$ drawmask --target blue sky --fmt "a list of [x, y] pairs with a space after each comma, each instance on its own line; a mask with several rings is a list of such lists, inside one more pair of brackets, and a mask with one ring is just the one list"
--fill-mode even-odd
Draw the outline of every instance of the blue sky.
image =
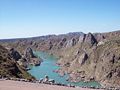
[[52, 34], [59, 34], [71, 32], [79, 32], [81, 31], [85, 33], [92, 32], [107, 32], [116, 30], [120, 30], [120, 0], [0, 0], [0, 39], [7, 38], [16, 38], [25, 37], [38, 36]]

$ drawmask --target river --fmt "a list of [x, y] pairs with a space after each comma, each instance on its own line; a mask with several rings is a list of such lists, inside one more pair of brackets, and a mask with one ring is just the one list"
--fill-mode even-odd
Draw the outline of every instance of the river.
[[42, 78], [44, 78], [45, 75], [49, 76], [50, 79], [54, 79], [56, 83], [69, 84], [71, 84], [77, 86], [84, 87], [82, 86], [90, 87], [91, 86], [96, 87], [100, 87], [101, 86], [98, 82], [94, 81], [88, 82], [83, 82], [83, 81], [75, 83], [67, 81], [65, 80], [68, 79], [68, 75], [64, 75], [62, 78], [58, 73], [53, 72], [56, 70], [60, 68], [60, 67], [56, 65], [57, 59], [55, 56], [51, 55], [47, 54], [49, 53], [38, 51], [34, 52], [34, 54], [38, 57], [42, 58], [43, 60], [43, 61], [40, 66], [33, 66], [29, 67], [32, 69], [28, 71], [31, 75], [32, 75], [38, 80]]

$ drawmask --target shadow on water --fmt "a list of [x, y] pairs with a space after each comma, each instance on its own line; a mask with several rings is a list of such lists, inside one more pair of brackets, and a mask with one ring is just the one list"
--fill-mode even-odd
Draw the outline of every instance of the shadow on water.
[[42, 60], [43, 58], [43, 61], [40, 66], [31, 66], [31, 70], [27, 71], [37, 79], [40, 80], [38, 79], [44, 78], [45, 75], [49, 76], [50, 79], [53, 79], [57, 82], [55, 83], [70, 84], [77, 86], [81, 86], [82, 87], [84, 86], [89, 87], [91, 86], [96, 87], [100, 87], [101, 85], [97, 82], [94, 81], [88, 82], [87, 83], [82, 81], [80, 82], [73, 83], [73, 82], [66, 81], [66, 80], [68, 77], [68, 75], [64, 75], [62, 78], [58, 73], [52, 72], [54, 71], [60, 68], [60, 67], [56, 65], [57, 59], [55, 56], [51, 55], [47, 54], [49, 53], [38, 51], [34, 52], [34, 53], [36, 56], [41, 58]]

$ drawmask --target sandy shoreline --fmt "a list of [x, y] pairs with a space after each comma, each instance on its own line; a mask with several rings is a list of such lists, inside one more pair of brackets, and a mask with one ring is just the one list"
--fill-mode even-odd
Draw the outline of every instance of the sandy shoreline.
[[35, 83], [25, 82], [19, 81], [5, 80], [1, 80], [0, 83], [0, 90], [96, 90], [94, 89], [82, 88], [78, 87], [74, 88], [61, 86], [51, 85], [41, 84]]

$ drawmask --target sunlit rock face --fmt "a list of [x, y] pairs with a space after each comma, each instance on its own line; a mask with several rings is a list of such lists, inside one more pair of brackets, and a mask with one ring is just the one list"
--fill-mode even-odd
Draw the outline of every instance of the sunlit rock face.
[[86, 61], [88, 57], [89, 56], [85, 53], [83, 53], [80, 57], [78, 62], [79, 62], [80, 65], [83, 65]]
[[84, 42], [86, 34], [82, 34], [84, 35], [80, 35], [79, 40], [80, 43]]
[[27, 49], [26, 47], [24, 58], [25, 56], [26, 61], [25, 62], [29, 64], [37, 66], [41, 64], [42, 60], [41, 58], [37, 58], [33, 53], [33, 52], [32, 48], [28, 47]]
[[[8, 77], [9, 78], [13, 77], [16, 78], [14, 77], [19, 78], [33, 79], [33, 77], [29, 74], [27, 72], [24, 68], [25, 67], [20, 66], [16, 61], [15, 59], [17, 58], [12, 59], [14, 58], [10, 56], [10, 51], [5, 48], [4, 47], [0, 45], [0, 73], [1, 77]], [[15, 50], [12, 49], [11, 53], [12, 51], [12, 55], [14, 55], [15, 51]]]
[[34, 58], [35, 57], [33, 53], [33, 51], [29, 46], [27, 49], [26, 47], [25, 53], [25, 57], [28, 58]]
[[97, 43], [97, 41], [93, 35], [94, 34], [89, 33], [87, 34], [86, 34], [84, 42], [89, 43], [92, 45], [96, 43]]
[[71, 47], [76, 45], [77, 44], [77, 40], [75, 38], [71, 38], [73, 39], [67, 41], [66, 47]]
[[[64, 72], [71, 74], [72, 74], [71, 77], [73, 81], [80, 81], [82, 77], [82, 80], [89, 80], [93, 79], [100, 82], [105, 85], [110, 86], [120, 86], [120, 59], [119, 61], [120, 53], [120, 31], [114, 31], [116, 32], [102, 33], [90, 33], [86, 34], [82, 33], [71, 33], [59, 35], [51, 35], [39, 37], [31, 38], [24, 40], [14, 40], [14, 43], [12, 40], [12, 43], [10, 42], [5, 41], [4, 44], [2, 41], [2, 44], [6, 46], [15, 47], [17, 51], [26, 52], [25, 51], [27, 47], [30, 47], [35, 50], [39, 50], [43, 51], [48, 52], [59, 57], [58, 64], [61, 65], [61, 69], [59, 70], [63, 73]], [[26, 57], [33, 57], [33, 54], [31, 49], [28, 49], [26, 54], [25, 52], [25, 54]], [[29, 62], [33, 62], [32, 59], [28, 60]]]

